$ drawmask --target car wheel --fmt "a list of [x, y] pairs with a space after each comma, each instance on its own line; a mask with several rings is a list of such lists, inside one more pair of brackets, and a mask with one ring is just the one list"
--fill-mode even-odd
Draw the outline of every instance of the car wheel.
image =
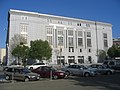
[[40, 80], [40, 77], [37, 77], [37, 80]]
[[107, 75], [111, 75], [111, 72], [109, 71], [108, 70]]
[[66, 78], [64, 79], [68, 78], [68, 76], [66, 73], [64, 78]]
[[85, 77], [89, 77], [91, 75], [89, 73], [85, 73], [84, 75]]
[[8, 75], [6, 75], [5, 78], [6, 80], [10, 80], [10, 76]]
[[67, 71], [64, 73], [68, 76], [71, 74], [69, 73], [71, 72]]
[[53, 79], [58, 79], [58, 77], [59, 76], [55, 75], [54, 74]]
[[24, 81], [27, 82], [29, 81], [29, 78], [27, 77], [25, 77]]
[[30, 70], [34, 69], [32, 68], [34, 67], [30, 67]]

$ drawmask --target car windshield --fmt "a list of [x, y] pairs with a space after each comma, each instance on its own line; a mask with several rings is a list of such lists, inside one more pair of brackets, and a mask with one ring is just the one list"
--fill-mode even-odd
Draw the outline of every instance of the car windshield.
[[106, 69], [108, 67], [103, 65], [102, 64], [102, 68]]
[[87, 67], [83, 67], [83, 69], [89, 69]]
[[51, 68], [52, 71], [57, 71], [57, 69], [55, 68]]
[[88, 67], [83, 65], [79, 66], [84, 69], [88, 69]]
[[30, 70], [26, 69], [22, 69], [22, 72], [26, 74], [26, 73], [30, 73]]
[[57, 69], [52, 67], [48, 67], [50, 68], [45, 68], [49, 71], [52, 70], [53, 72], [57, 71]]
[[38, 67], [37, 70], [48, 71], [52, 71], [50, 70], [54, 71], [57, 71], [57, 69], [52, 67]]
[[106, 62], [102, 63], [104, 64], [108, 64], [107, 60]]

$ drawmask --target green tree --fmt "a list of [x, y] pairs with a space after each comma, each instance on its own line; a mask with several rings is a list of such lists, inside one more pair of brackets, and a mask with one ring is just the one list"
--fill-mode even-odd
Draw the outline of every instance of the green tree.
[[98, 62], [103, 62], [107, 56], [105, 51], [103, 50], [99, 50], [98, 52], [99, 56], [98, 54], [99, 58]]
[[[13, 50], [17, 47], [18, 50], [20, 44], [26, 44], [27, 42], [25, 38], [18, 34], [16, 34], [10, 39], [10, 42], [9, 42], [9, 51], [10, 51], [9, 58], [11, 59], [9, 61], [10, 61], [10, 63], [13, 63], [15, 58], [17, 58], [17, 57], [13, 57], [14, 55], [12, 55]], [[19, 58], [19, 56], [18, 56], [18, 63], [20, 58]], [[20, 55], [18, 54], [18, 55]], [[16, 51], [15, 51], [16, 52]], [[16, 56], [16, 55], [15, 55]]]
[[13, 56], [18, 58], [18, 62], [19, 64], [21, 59], [22, 61], [24, 66], [26, 66], [26, 59], [28, 58], [29, 48], [30, 47], [26, 46], [22, 43], [19, 44], [21, 45], [17, 45], [17, 47], [13, 49], [12, 54]]
[[120, 47], [117, 45], [113, 45], [113, 46], [109, 48], [107, 53], [110, 58], [115, 59], [115, 57], [120, 57]]
[[38, 40], [34, 40], [36, 41], [31, 41], [30, 43], [30, 47], [29, 56], [30, 58], [35, 59], [42, 60], [44, 58], [47, 60], [51, 58], [52, 53], [52, 49], [48, 42], [46, 41]]

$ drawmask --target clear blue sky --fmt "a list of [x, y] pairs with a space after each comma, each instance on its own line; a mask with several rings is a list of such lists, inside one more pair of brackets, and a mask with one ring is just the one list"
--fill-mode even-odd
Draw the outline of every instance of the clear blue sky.
[[105, 22], [111, 23], [113, 26], [113, 38], [115, 38], [120, 37], [120, 0], [0, 0], [0, 48], [4, 48], [5, 47], [6, 37], [7, 21], [8, 11], [11, 9], [25, 10], [29, 11], [38, 12], [46, 14], [50, 14], [63, 16], [72, 17], [89, 20]]

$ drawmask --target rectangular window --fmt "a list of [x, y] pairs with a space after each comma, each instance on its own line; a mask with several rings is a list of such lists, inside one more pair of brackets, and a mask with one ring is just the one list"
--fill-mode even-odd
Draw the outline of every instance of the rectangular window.
[[74, 47], [69, 47], [69, 52], [74, 52]]
[[82, 63], [80, 64], [84, 63], [84, 56], [78, 56], [78, 63]]
[[78, 38], [78, 46], [83, 46], [83, 39], [82, 38]]
[[24, 43], [27, 44], [27, 39], [28, 35], [26, 34], [21, 34], [21, 35], [24, 39]]
[[26, 45], [27, 43], [27, 39], [28, 35], [27, 31], [28, 29], [28, 25], [26, 24], [20, 24], [20, 27], [21, 35], [25, 40]]
[[68, 63], [70, 64], [71, 63], [75, 63], [75, 56], [68, 56]]
[[47, 36], [47, 41], [48, 41], [51, 46], [52, 44], [52, 36]]
[[68, 25], [72, 25], [72, 22], [68, 22]]
[[21, 32], [26, 33], [27, 33], [28, 25], [24, 24], [20, 24], [20, 26]]
[[91, 39], [87, 39], [87, 47], [91, 47]]
[[77, 26], [81, 26], [81, 23], [77, 23]]
[[108, 47], [108, 41], [106, 40], [104, 40], [104, 47]]
[[63, 45], [63, 37], [58, 37], [58, 45]]
[[78, 36], [81, 37], [83, 36], [83, 32], [82, 31], [78, 31]]
[[73, 37], [68, 37], [68, 42], [69, 46], [73, 46]]
[[86, 24], [86, 27], [90, 27], [90, 24]]
[[91, 32], [87, 32], [87, 37], [91, 37]]
[[63, 35], [63, 30], [61, 29], [57, 29], [58, 33], [58, 35]]
[[58, 21], [58, 24], [62, 24], [62, 21]]
[[73, 36], [73, 30], [68, 30], [68, 34], [69, 36]]
[[103, 38], [107, 38], [107, 34], [105, 32], [103, 35]]
[[81, 22], [79, 25], [81, 26]]
[[82, 49], [80, 49], [80, 52], [82, 52]]
[[21, 20], [28, 20], [28, 16], [21, 16]]
[[103, 33], [104, 45], [104, 47], [108, 47], [107, 35], [106, 33]]
[[89, 54], [91, 51], [91, 49], [88, 49]]
[[47, 22], [52, 23], [52, 20], [51, 19], [47, 19]]
[[48, 27], [46, 28], [47, 34], [52, 34], [52, 30], [53, 31], [52, 27]]

